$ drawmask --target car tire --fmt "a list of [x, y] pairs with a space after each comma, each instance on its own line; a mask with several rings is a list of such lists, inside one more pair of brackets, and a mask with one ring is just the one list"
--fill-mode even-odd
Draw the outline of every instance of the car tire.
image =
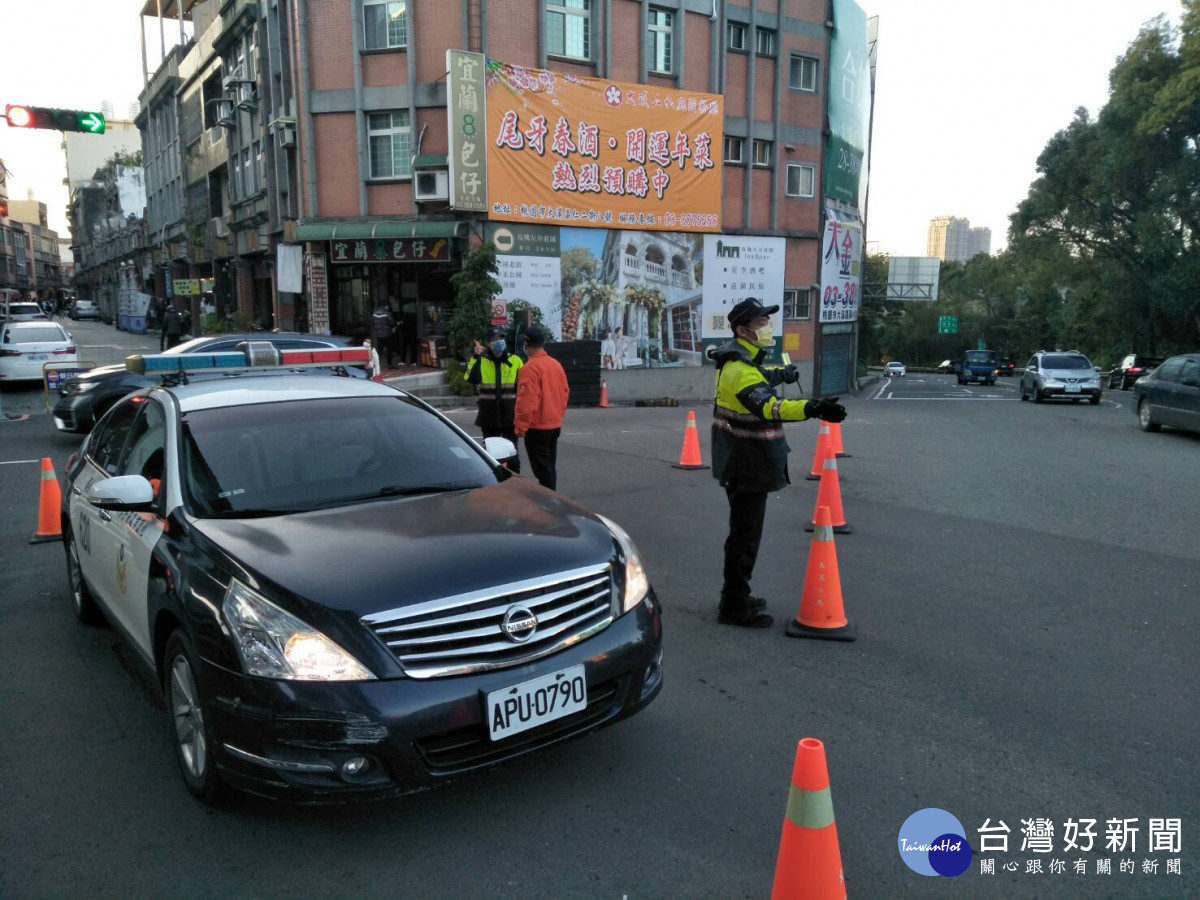
[[1127, 379], [1123, 379], [1120, 386], [1122, 391], [1127, 391], [1131, 390], [1132, 386], [1132, 382]]
[[1032, 392], [1032, 399], [1035, 404], [1040, 404], [1045, 400], [1040, 390], [1034, 385]]
[[1101, 398], [1101, 394], [1095, 394], [1089, 398], [1089, 405], [1099, 405]]
[[1153, 409], [1151, 404], [1147, 400], [1142, 400], [1138, 407], [1138, 415], [1139, 425], [1142, 431], [1149, 432], [1159, 432], [1162, 426], [1153, 420]]
[[1019, 387], [1019, 399], [1024, 402], [1028, 401], [1029, 397], [1024, 385], [1023, 380]]
[[183, 779], [189, 791], [206, 805], [216, 805], [224, 793], [224, 786], [219, 777], [214, 757], [215, 743], [212, 738], [211, 719], [198, 686], [196, 658], [185, 632], [177, 629], [168, 639], [163, 660], [163, 684], [168, 716], [168, 726], [173, 749]]
[[72, 530], [68, 528], [64, 536], [68, 581], [72, 597], [72, 605], [76, 618], [85, 625], [98, 625], [103, 623], [104, 618], [91, 593], [83, 577], [76, 544]]

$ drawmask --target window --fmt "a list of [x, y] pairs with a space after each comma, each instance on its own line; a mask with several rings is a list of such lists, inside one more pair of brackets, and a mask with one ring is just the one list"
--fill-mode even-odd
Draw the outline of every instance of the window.
[[789, 87], [794, 90], [817, 92], [818, 63], [817, 59], [810, 57], [793, 54], [790, 58], [790, 66]]
[[231, 184], [232, 190], [232, 198], [235, 200], [240, 200], [242, 196], [242, 167], [241, 156], [237, 153], [232, 154], [233, 176]]
[[771, 163], [771, 142], [756, 139], [753, 142], [754, 159], [752, 163], [756, 166], [769, 166]]
[[670, 75], [673, 69], [672, 62], [673, 13], [667, 11], [651, 8], [648, 13], [648, 29], [647, 40], [648, 66], [651, 71]]
[[1200, 385], [1200, 363], [1193, 360], [1185, 360], [1181, 371], [1180, 382], [1187, 386], [1195, 386]]
[[110, 476], [118, 474], [118, 467], [124, 446], [140, 406], [130, 400], [120, 405], [106, 418], [103, 430], [98, 434], [94, 431], [89, 443], [88, 454], [96, 464]]
[[364, 19], [364, 49], [370, 50], [387, 49], [402, 49], [407, 47], [407, 33], [406, 0], [389, 0], [389, 2], [366, 2], [363, 7]]
[[784, 319], [806, 320], [811, 317], [812, 300], [814, 293], [813, 289], [798, 289], [792, 288], [784, 290], [783, 315]]
[[747, 49], [746, 42], [746, 26], [739, 23], [730, 22], [728, 25], [728, 45], [729, 49], [744, 51]]
[[1157, 380], [1161, 382], [1179, 383], [1181, 380], [1185, 358], [1180, 357], [1169, 360], [1160, 366], [1157, 371], [1156, 376]]
[[250, 148], [242, 149], [240, 154], [243, 183], [242, 182], [241, 196], [244, 198], [251, 196], [256, 190], [255, 185], [254, 162], [252, 158]]
[[786, 174], [786, 195], [793, 197], [813, 197], [815, 193], [815, 166], [806, 164], [788, 164]]
[[756, 48], [758, 55], [773, 57], [776, 55], [776, 32], [772, 29], [756, 27]]
[[390, 112], [368, 114], [368, 135], [370, 162], [370, 179], [406, 178], [411, 176], [410, 128], [407, 109]]
[[724, 162], [728, 164], [741, 164], [745, 161], [743, 157], [744, 151], [744, 138], [727, 135], [724, 139]]
[[670, 311], [671, 331], [671, 348], [675, 350], [698, 352], [702, 349], [700, 334], [700, 321], [699, 302], [672, 307]]
[[582, 59], [590, 59], [590, 50], [591, 0], [546, 0], [546, 20], [547, 52], [552, 55]]
[[252, 147], [251, 152], [251, 164], [253, 167], [253, 176], [251, 180], [251, 192], [256, 193], [263, 189], [264, 185], [264, 166], [260, 142], [255, 142]]

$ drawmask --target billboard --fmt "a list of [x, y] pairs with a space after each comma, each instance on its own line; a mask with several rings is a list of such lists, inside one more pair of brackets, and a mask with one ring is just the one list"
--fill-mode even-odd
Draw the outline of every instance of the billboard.
[[486, 212], [487, 177], [484, 124], [484, 72], [486, 61], [484, 55], [451, 49], [447, 51], [447, 113], [448, 135], [449, 199], [451, 208], [475, 212]]
[[860, 299], [862, 246], [862, 228], [856, 216], [841, 214], [827, 206], [825, 228], [822, 246], [821, 277], [821, 295], [819, 323], [853, 322], [857, 319]]
[[834, 0], [834, 28], [831, 46], [828, 114], [829, 128], [826, 149], [824, 193], [828, 197], [859, 209], [864, 209], [865, 192], [868, 174], [866, 170], [866, 153], [868, 146], [871, 96], [870, 85], [871, 77], [866, 15], [854, 0]]
[[730, 308], [747, 297], [757, 297], [767, 306], [780, 302], [783, 295], [786, 242], [785, 238], [719, 235], [705, 235], [704, 240], [704, 270], [708, 276], [703, 293], [703, 337], [728, 341], [732, 335], [726, 317]]
[[619, 229], [702, 232], [719, 232], [721, 225], [721, 158], [723, 135], [723, 98], [718, 95], [618, 82], [486, 61], [487, 208], [489, 220]]
[[940, 259], [936, 257], [902, 257], [894, 256], [889, 258], [889, 267], [886, 297], [891, 300], [937, 300], [940, 266]]

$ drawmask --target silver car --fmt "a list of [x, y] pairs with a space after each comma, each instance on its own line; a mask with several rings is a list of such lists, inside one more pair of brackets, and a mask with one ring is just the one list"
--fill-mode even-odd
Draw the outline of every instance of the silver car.
[[1078, 402], [1085, 398], [1094, 405], [1100, 402], [1102, 392], [1099, 373], [1085, 355], [1077, 351], [1038, 351], [1029, 360], [1021, 377], [1020, 390], [1020, 400], [1032, 399], [1036, 404], [1051, 398], [1063, 398]]

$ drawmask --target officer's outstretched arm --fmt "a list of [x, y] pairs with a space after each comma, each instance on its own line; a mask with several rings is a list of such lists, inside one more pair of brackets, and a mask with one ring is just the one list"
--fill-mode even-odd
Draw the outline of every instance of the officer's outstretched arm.
[[774, 395], [769, 384], [761, 381], [745, 388], [737, 394], [738, 399], [749, 412], [766, 420], [785, 421], [801, 421], [808, 418], [806, 413], [807, 401], [801, 400], [781, 400]]

